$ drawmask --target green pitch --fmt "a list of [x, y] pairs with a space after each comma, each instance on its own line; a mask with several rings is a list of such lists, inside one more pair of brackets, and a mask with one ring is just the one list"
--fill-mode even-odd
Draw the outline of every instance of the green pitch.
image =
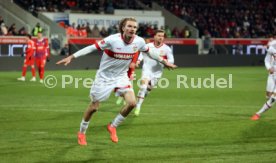
[[[54, 75], [57, 79], [58, 83], [56, 87], [51, 89], [38, 82], [34, 83], [28, 81], [31, 77], [28, 71], [27, 82], [20, 82], [15, 79], [20, 76], [21, 72], [0, 72], [0, 162], [22, 162], [26, 163], [39, 162], [171, 162], [276, 162], [276, 110], [272, 109], [262, 115], [260, 120], [256, 122], [250, 120], [251, 115], [261, 107], [265, 101], [265, 90], [267, 74], [264, 67], [237, 67], [233, 68], [185, 68], [172, 71], [165, 70], [164, 75], [170, 82], [168, 88], [164, 89], [160, 88], [156, 89], [146, 98], [139, 117], [135, 117], [132, 113], [117, 130], [119, 143], [115, 144], [110, 141], [106, 126], [117, 114], [121, 106], [115, 104], [116, 99], [113, 93], [109, 100], [101, 105], [99, 110], [92, 119], [87, 134], [88, 146], [82, 147], [78, 145], [76, 136], [83, 113], [89, 102], [88, 94], [90, 89], [82, 86], [82, 81], [78, 82], [78, 89], [74, 84], [68, 85], [63, 90], [61, 82], [63, 75], [71, 75], [75, 78], [81, 78], [94, 77], [95, 70], [71, 71], [46, 71], [46, 75]], [[208, 78], [213, 73], [215, 79], [222, 78], [229, 79], [229, 74], [232, 74], [232, 88], [191, 88], [177, 87], [177, 75], [186, 75], [188, 85], [191, 79]], [[141, 71], [137, 69], [137, 76], [140, 76]], [[137, 87], [135, 83], [135, 90], [137, 94]]]

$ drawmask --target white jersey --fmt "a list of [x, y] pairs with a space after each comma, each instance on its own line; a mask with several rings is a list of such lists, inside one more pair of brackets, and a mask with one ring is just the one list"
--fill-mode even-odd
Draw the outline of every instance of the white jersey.
[[276, 40], [272, 40], [274, 41], [270, 41], [268, 44], [269, 48], [268, 46], [267, 53], [265, 59], [265, 65], [267, 69], [267, 70], [273, 67], [276, 71]]
[[[138, 60], [141, 61], [143, 60], [143, 69], [142, 67], [143, 74], [150, 73], [156, 78], [160, 78], [162, 76], [163, 70], [164, 65], [161, 63], [153, 59], [144, 53], [141, 53], [143, 54], [139, 56]], [[155, 43], [149, 43], [147, 44], [150, 49], [153, 49], [159, 53], [159, 57], [160, 56], [164, 59], [168, 60], [168, 62], [173, 64], [174, 63], [174, 59], [171, 48], [167, 45], [165, 44], [161, 44], [161, 45], [157, 47], [153, 44]]]
[[95, 44], [97, 49], [100, 50], [104, 50], [103, 55], [101, 59], [100, 66], [97, 72], [97, 77], [98, 77], [109, 80], [116, 80], [123, 77], [127, 77], [127, 72], [129, 68], [129, 64], [131, 63], [132, 59], [135, 55], [139, 55], [139, 51], [146, 52], [148, 52], [149, 49], [144, 40], [144, 39], [136, 35], [133, 38], [129, 43], [124, 42], [124, 41], [121, 34], [117, 33], [109, 36], [100, 41]]

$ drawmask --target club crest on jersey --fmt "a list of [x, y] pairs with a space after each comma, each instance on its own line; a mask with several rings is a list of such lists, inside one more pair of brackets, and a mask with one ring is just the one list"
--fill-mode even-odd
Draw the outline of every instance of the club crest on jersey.
[[160, 56], [165, 56], [166, 55], [164, 51], [165, 50], [160, 50]]
[[133, 47], [133, 51], [136, 52], [137, 52], [138, 48], [136, 45]]
[[105, 44], [105, 42], [103, 39], [101, 42], [100, 40], [100, 44], [103, 44], [101, 45]]

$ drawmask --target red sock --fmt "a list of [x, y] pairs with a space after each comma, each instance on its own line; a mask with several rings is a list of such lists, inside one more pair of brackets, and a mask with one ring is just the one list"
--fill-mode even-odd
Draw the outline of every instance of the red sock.
[[44, 77], [44, 67], [41, 67], [40, 70], [40, 79], [43, 79]]
[[26, 76], [27, 67], [23, 67], [22, 72], [22, 76], [26, 77], [24, 76]]
[[35, 77], [35, 68], [33, 68], [31, 69], [32, 73], [32, 76]]
[[42, 68], [38, 67], [38, 73], [41, 80], [41, 69]]

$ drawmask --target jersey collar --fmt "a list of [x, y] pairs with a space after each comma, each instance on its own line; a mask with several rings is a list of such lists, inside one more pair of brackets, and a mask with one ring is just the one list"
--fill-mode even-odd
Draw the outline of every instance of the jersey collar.
[[121, 35], [121, 39], [122, 39], [124, 43], [129, 44], [131, 44], [133, 41], [136, 35], [133, 36], [129, 42], [126, 42], [124, 39], [122, 33]]
[[163, 46], [164, 43], [161, 43], [158, 47], [155, 43], [154, 41], [153, 43], [154, 47], [159, 48], [162, 46]]

